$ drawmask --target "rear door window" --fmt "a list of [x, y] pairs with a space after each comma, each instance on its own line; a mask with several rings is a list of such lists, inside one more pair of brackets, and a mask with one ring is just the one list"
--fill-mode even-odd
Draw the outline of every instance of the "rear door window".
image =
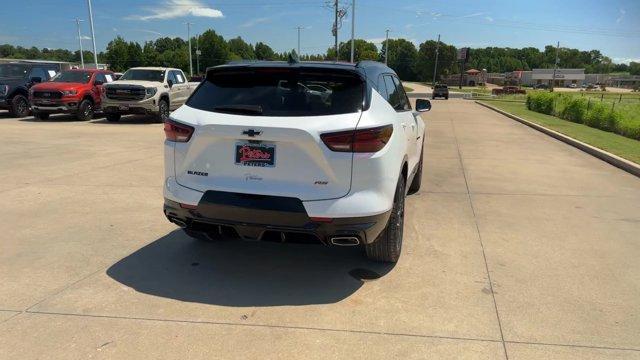
[[178, 84], [181, 84], [185, 82], [185, 80], [181, 72], [179, 71], [174, 71], [176, 70], [172, 71], [173, 74], [176, 79]]
[[396, 76], [392, 76], [392, 77], [395, 87], [397, 93], [399, 104], [399, 109], [397, 110], [411, 110], [411, 106], [403, 86], [402, 85], [399, 80]]
[[359, 112], [362, 109], [365, 89], [363, 80], [356, 74], [350, 71], [336, 69], [308, 68], [232, 68], [230, 69], [214, 70], [209, 72], [206, 79], [187, 102], [188, 106], [207, 111], [261, 116], [318, 116]]

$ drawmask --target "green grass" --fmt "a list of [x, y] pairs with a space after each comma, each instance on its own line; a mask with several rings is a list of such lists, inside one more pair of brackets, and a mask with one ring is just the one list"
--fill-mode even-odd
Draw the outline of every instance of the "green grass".
[[414, 90], [413, 88], [403, 85], [403, 87], [406, 93], [407, 92], [413, 92]]
[[594, 128], [581, 124], [560, 119], [556, 117], [535, 112], [527, 109], [524, 103], [500, 101], [482, 101], [488, 104], [507, 112], [566, 135], [593, 146], [604, 150], [636, 163], [640, 164], [640, 141], [631, 139], [626, 137]]

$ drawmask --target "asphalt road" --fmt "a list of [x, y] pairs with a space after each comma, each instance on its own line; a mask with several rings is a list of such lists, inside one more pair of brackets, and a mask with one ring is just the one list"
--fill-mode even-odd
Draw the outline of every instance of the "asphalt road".
[[5, 359], [209, 359], [213, 358], [406, 359], [640, 359], [640, 179], [474, 103], [461, 100], [435, 101], [433, 111], [425, 115], [428, 131], [422, 191], [407, 198], [404, 250], [396, 267], [368, 263], [357, 250], [269, 243], [225, 242], [206, 244], [188, 239], [162, 216], [162, 126], [139, 118], [113, 125], [101, 119], [86, 123], [55, 118], [48, 121], [15, 120], [0, 112], [0, 235], [0, 358]]

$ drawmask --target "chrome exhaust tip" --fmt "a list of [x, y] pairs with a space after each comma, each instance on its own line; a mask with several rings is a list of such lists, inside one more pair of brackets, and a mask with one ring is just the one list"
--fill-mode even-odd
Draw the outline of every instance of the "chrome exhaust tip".
[[177, 218], [171, 217], [168, 219], [173, 223], [181, 227], [182, 228], [186, 228], [187, 226], [186, 222], [183, 221]]
[[350, 236], [345, 236], [341, 237], [332, 237], [329, 242], [333, 245], [338, 246], [356, 246], [360, 244], [360, 241], [358, 237]]

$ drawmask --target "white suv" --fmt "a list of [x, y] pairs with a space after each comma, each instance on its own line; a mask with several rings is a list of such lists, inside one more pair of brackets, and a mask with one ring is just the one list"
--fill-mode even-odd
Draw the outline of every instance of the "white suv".
[[225, 65], [208, 69], [206, 78], [184, 105], [174, 112], [165, 124], [165, 156], [164, 213], [170, 221], [180, 226], [191, 236], [208, 240], [233, 234], [245, 239], [291, 242], [312, 241], [335, 246], [363, 246], [369, 259], [396, 263], [401, 251], [405, 194], [417, 191], [420, 187], [425, 126], [418, 113], [432, 108], [429, 100], [417, 99], [417, 111], [413, 111], [401, 83], [394, 71], [380, 63], [368, 61], [355, 64], [293, 62], [259, 62]]

